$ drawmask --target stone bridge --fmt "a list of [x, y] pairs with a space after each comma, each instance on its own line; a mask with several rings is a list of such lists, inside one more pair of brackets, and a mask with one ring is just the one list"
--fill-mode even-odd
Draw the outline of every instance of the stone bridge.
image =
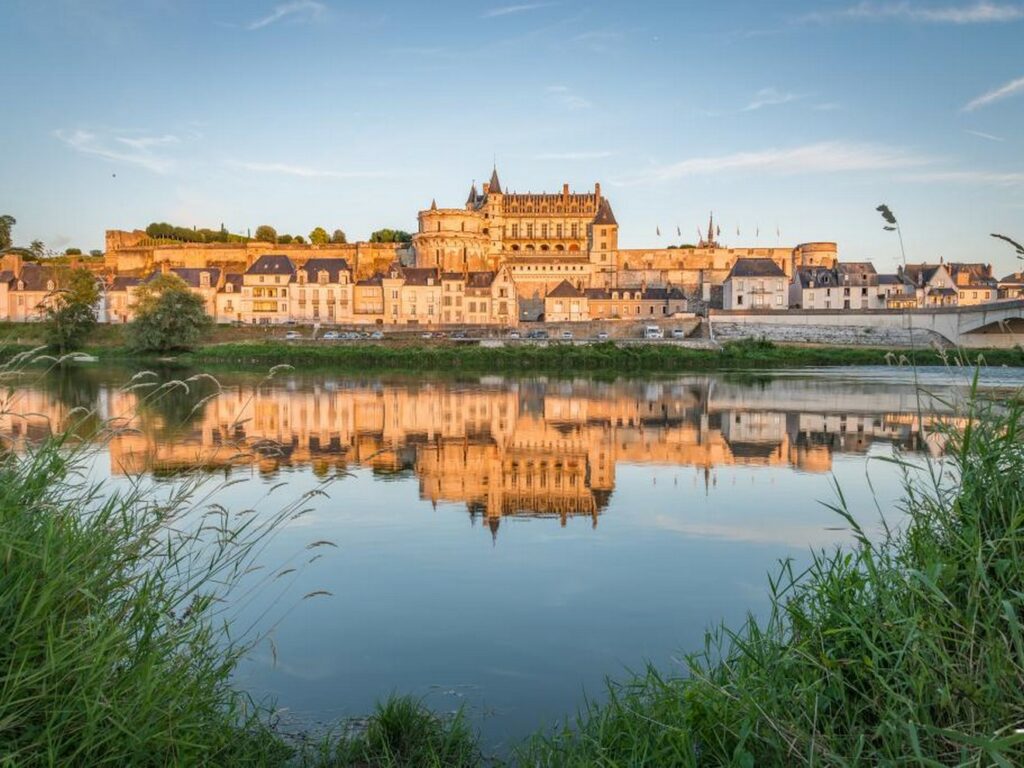
[[773, 341], [846, 345], [903, 346], [926, 344], [934, 341], [966, 348], [1003, 348], [1024, 345], [1024, 300], [1008, 300], [970, 306], [899, 310], [748, 310], [744, 311], [710, 310], [709, 327], [712, 338], [722, 341], [744, 338], [766, 338]]

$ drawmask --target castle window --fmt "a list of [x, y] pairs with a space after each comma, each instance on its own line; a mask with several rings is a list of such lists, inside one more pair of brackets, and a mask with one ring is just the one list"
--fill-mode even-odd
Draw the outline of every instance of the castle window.
[[526, 226], [526, 235], [527, 239], [532, 239], [534, 235], [534, 227], [532, 223], [528, 223]]
[[546, 239], [548, 236], [548, 223], [541, 223], [541, 237]]
[[574, 239], [578, 239], [578, 223], [571, 223], [571, 237]]
[[560, 240], [563, 236], [563, 226], [561, 223], [557, 224], [556, 225], [556, 237]]
[[519, 224], [511, 224], [511, 238], [519, 238]]

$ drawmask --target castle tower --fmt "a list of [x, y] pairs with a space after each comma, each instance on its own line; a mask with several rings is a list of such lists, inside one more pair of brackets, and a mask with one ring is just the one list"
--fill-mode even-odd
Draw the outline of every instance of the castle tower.
[[595, 265], [595, 283], [608, 288], [613, 284], [617, 261], [616, 254], [618, 250], [618, 225], [609, 201], [604, 198], [600, 198], [597, 213], [589, 227], [588, 238], [588, 249], [590, 262]]
[[494, 167], [489, 181], [484, 186], [484, 200], [482, 209], [484, 216], [484, 233], [490, 237], [490, 248], [488, 256], [489, 268], [495, 270], [500, 266], [505, 226], [504, 205], [504, 196], [496, 168]]

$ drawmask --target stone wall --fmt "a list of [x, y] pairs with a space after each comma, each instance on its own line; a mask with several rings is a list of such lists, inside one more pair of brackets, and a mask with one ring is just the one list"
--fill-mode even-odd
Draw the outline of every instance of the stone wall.
[[710, 329], [715, 341], [719, 343], [749, 339], [762, 339], [781, 344], [810, 344], [832, 346], [862, 346], [904, 348], [928, 346], [949, 347], [950, 343], [938, 334], [931, 331], [889, 327], [877, 327], [848, 325], [844, 326], [762, 323], [753, 322], [745, 323], [724, 322], [715, 320]]

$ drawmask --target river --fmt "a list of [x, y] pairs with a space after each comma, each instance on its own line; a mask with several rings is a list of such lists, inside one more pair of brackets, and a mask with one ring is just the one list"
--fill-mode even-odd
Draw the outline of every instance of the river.
[[[848, 525], [822, 502], [835, 502], [834, 482], [841, 486], [850, 510], [872, 535], [878, 535], [881, 517], [899, 524], [900, 467], [884, 460], [897, 453], [918, 464], [941, 455], [943, 441], [931, 428], [957, 419], [952, 404], [968, 380], [962, 371], [926, 370], [920, 374], [923, 396], [906, 369], [859, 368], [628, 378], [358, 376], [282, 371], [272, 378], [238, 372], [193, 380], [189, 387], [144, 404], [145, 391], [124, 388], [131, 372], [90, 366], [58, 374], [26, 376], [13, 395], [13, 414], [0, 415], [0, 435], [19, 446], [42, 438], [91, 409], [96, 419], [127, 418], [132, 426], [99, 448], [91, 476], [113, 490], [140, 473], [158, 484], [169, 483], [184, 469], [201, 464], [214, 482], [233, 481], [215, 499], [229, 508], [274, 508], [317, 488], [306, 513], [281, 530], [260, 558], [270, 565], [307, 562], [305, 546], [320, 539], [336, 544], [273, 588], [238, 605], [237, 621], [267, 635], [240, 668], [237, 682], [259, 700], [275, 700], [286, 726], [309, 728], [365, 713], [391, 692], [416, 694], [441, 712], [463, 707], [489, 748], [498, 749], [577, 710], [586, 696], [602, 698], [605, 676], [620, 678], [650, 662], [666, 672], [682, 672], [681, 654], [702, 648], [705, 630], [723, 621], [734, 626], [767, 606], [767, 577], [785, 557], [805, 565], [812, 549], [849, 543]], [[1023, 369], [991, 369], [982, 386], [997, 397], [1024, 384]]]

